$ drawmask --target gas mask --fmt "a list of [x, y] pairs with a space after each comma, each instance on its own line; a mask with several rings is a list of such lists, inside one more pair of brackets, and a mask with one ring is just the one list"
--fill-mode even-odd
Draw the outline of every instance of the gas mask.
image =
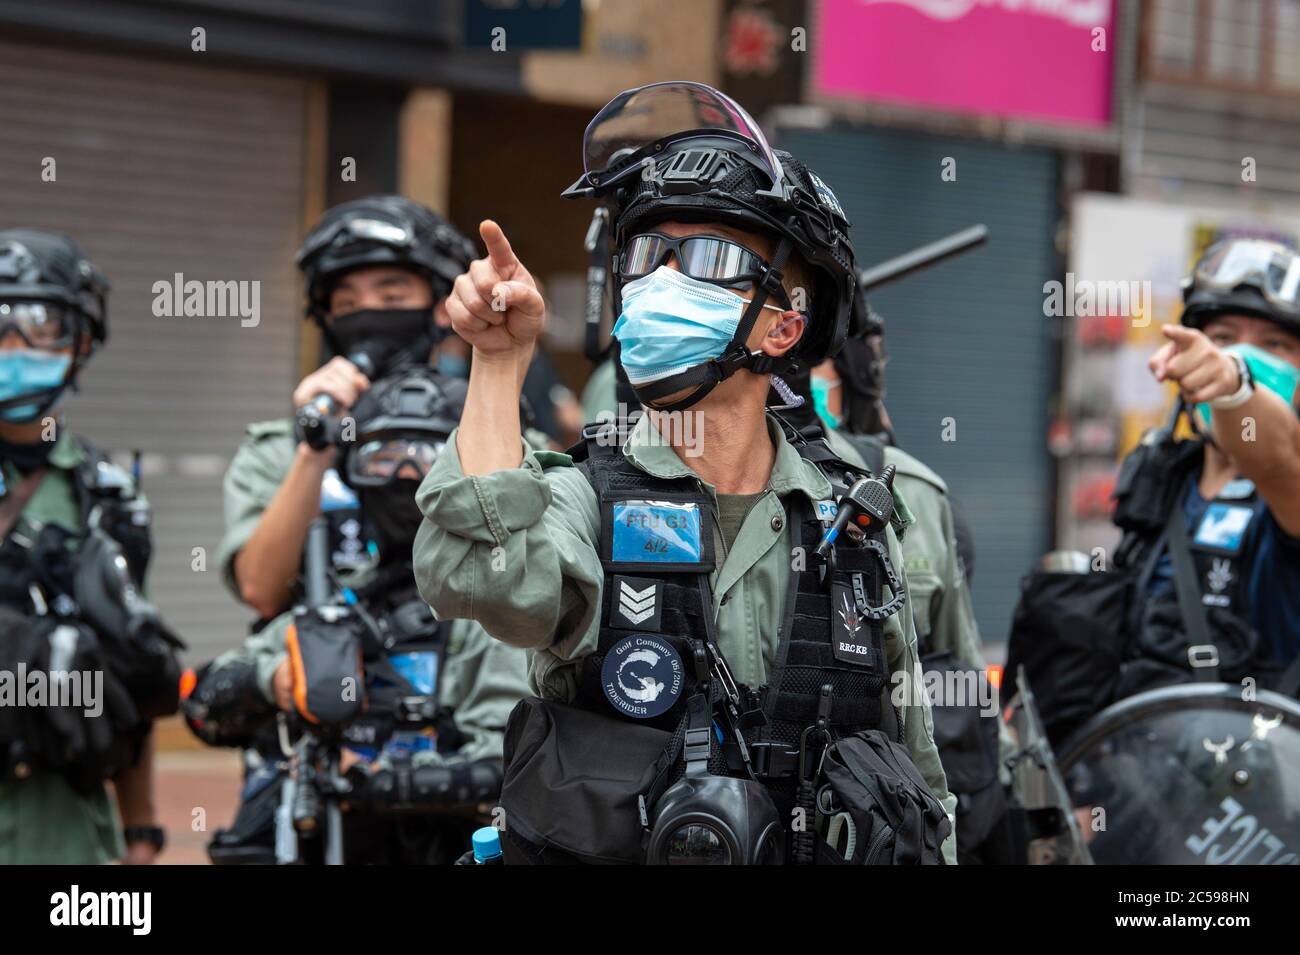
[[749, 780], [705, 774], [685, 776], [665, 792], [658, 803], [647, 850], [647, 863], [655, 865], [783, 865], [785, 836], [775, 804], [762, 784]]

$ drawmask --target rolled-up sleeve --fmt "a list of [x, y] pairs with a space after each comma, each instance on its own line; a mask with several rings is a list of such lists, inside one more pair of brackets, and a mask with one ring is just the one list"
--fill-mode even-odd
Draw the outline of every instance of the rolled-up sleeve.
[[414, 547], [415, 575], [421, 594], [441, 619], [476, 619], [492, 637], [513, 646], [547, 652], [560, 661], [573, 661], [594, 649], [603, 573], [598, 553], [599, 517], [596, 497], [582, 473], [571, 465], [567, 456], [526, 450], [521, 466], [471, 478], [462, 472], [454, 433], [417, 492], [417, 502], [424, 516]]
[[234, 575], [234, 559], [252, 536], [292, 463], [294, 443], [291, 435], [250, 433], [240, 446], [227, 469], [223, 483], [223, 494], [225, 529], [219, 546], [218, 559], [223, 583], [235, 598], [242, 601], [240, 589]]

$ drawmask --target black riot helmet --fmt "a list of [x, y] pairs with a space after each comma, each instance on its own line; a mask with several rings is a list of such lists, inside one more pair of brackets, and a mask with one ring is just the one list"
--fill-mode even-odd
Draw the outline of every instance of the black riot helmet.
[[344, 433], [338, 469], [343, 481], [356, 491], [364, 516], [377, 533], [381, 559], [407, 559], [422, 517], [415, 501], [415, 491], [458, 424], [467, 391], [467, 382], [438, 374], [426, 366], [411, 366], [374, 384], [361, 397], [350, 413], [354, 433]]
[[[447, 295], [456, 277], [466, 271], [475, 254], [474, 245], [437, 213], [405, 197], [392, 195], [369, 197], [344, 203], [329, 209], [306, 237], [294, 260], [306, 279], [307, 314], [316, 320], [335, 352], [344, 351], [325, 323], [331, 290], [345, 273], [365, 266], [390, 265], [413, 270], [431, 282], [435, 302]], [[428, 332], [435, 334], [430, 319]]]
[[[30, 348], [72, 346], [74, 355], [61, 381], [35, 391], [0, 401], [0, 413], [13, 421], [13, 408], [22, 409], [22, 420], [32, 420], [53, 406], [69, 386], [75, 387], [77, 377], [96, 347], [107, 341], [107, 295], [110, 285], [74, 240], [63, 234], [27, 228], [0, 229], [0, 336], [15, 330]], [[84, 354], [79, 346], [84, 333], [89, 333], [93, 347]]]
[[1274, 240], [1245, 237], [1235, 237], [1214, 243], [1198, 261], [1191, 275], [1183, 283], [1184, 308], [1181, 319], [1182, 324], [1200, 329], [1215, 316], [1230, 313], [1244, 314], [1273, 322], [1300, 337], [1300, 253]]
[[[651, 385], [644, 397], [653, 398], [697, 385], [701, 388], [688, 400], [668, 407], [686, 407], [742, 366], [759, 373], [784, 374], [797, 364], [811, 366], [838, 352], [849, 333], [860, 333], [865, 317], [855, 294], [856, 275], [845, 213], [828, 185], [789, 153], [772, 149], [752, 118], [730, 97], [704, 84], [676, 80], [628, 90], [613, 99], [591, 121], [584, 137], [584, 173], [563, 195], [568, 198], [599, 198], [609, 207], [614, 276], [622, 276], [621, 260], [631, 239], [666, 221], [716, 223], [774, 238], [777, 247], [771, 263], [760, 264], [747, 283], [756, 289], [729, 347], [721, 357]], [[781, 271], [796, 251], [815, 275], [808, 328], [789, 356], [750, 355], [744, 343], [767, 300], [787, 305]], [[614, 285], [614, 312], [621, 310], [618, 284]]]

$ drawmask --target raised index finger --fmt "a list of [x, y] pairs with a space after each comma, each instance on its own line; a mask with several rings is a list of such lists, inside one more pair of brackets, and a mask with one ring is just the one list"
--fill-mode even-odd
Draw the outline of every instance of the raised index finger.
[[513, 278], [520, 264], [506, 236], [498, 224], [491, 220], [483, 220], [480, 225], [480, 235], [487, 249], [490, 262], [503, 281]]
[[1165, 324], [1160, 331], [1181, 350], [1186, 348], [1195, 343], [1201, 334], [1198, 330], [1178, 324]]

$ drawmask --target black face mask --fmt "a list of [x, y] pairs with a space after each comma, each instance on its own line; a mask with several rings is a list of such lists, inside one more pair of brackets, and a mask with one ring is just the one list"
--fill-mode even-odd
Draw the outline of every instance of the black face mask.
[[357, 489], [362, 512], [376, 537], [381, 563], [410, 560], [415, 538], [423, 516], [416, 503], [415, 496], [420, 482], [412, 480], [398, 479], [380, 487]]
[[338, 354], [350, 357], [359, 353], [367, 353], [376, 369], [394, 362], [396, 358], [423, 363], [428, 357], [428, 352], [446, 337], [446, 330], [438, 327], [433, 320], [433, 306], [420, 309], [368, 309], [352, 312], [335, 318], [327, 328], [327, 336]]
[[39, 441], [29, 444], [12, 443], [0, 437], [0, 461], [6, 461], [12, 464], [20, 473], [27, 474], [45, 466], [55, 443], [51, 441]]

